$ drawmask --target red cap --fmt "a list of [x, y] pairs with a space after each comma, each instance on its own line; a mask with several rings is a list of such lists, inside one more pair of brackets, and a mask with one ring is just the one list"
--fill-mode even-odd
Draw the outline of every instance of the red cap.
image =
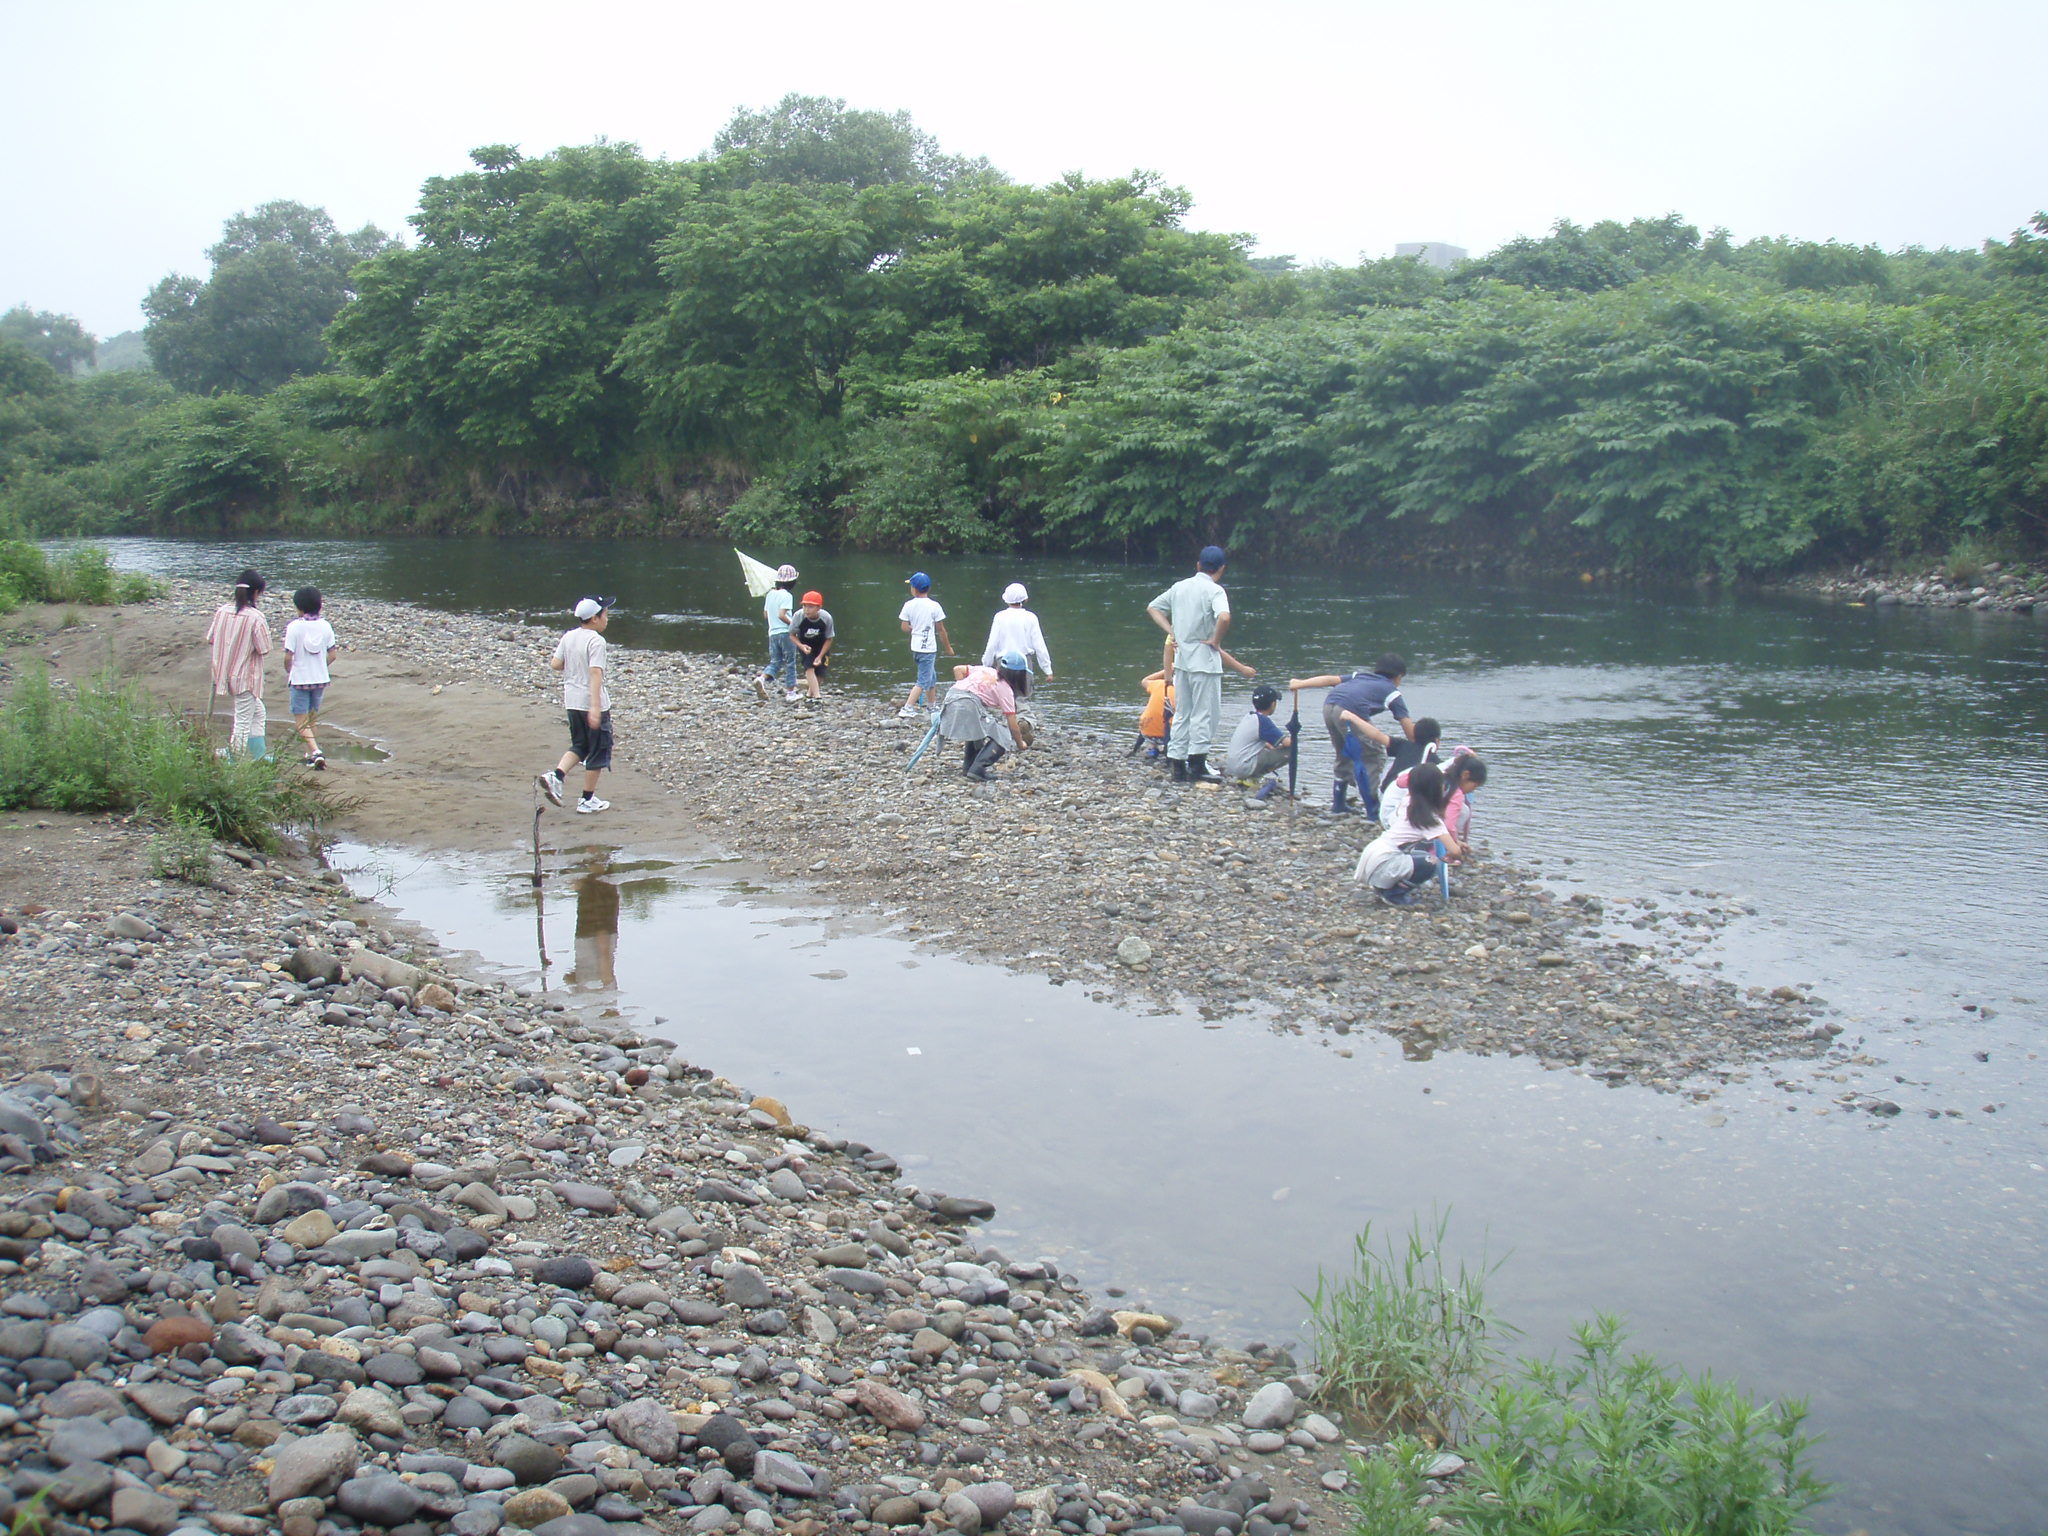
[[804, 592], [800, 600], [801, 604], [807, 606], [822, 606], [823, 602], [822, 594], [815, 590]]

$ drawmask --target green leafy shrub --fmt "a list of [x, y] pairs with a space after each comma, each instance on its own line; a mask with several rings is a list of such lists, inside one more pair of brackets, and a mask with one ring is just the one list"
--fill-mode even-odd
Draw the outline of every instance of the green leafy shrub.
[[1664, 1533], [1687, 1536], [1786, 1536], [1811, 1529], [1801, 1517], [1829, 1491], [1803, 1464], [1815, 1440], [1803, 1432], [1804, 1403], [1760, 1404], [1733, 1386], [1671, 1370], [1645, 1354], [1622, 1356], [1625, 1333], [1617, 1318], [1603, 1317], [1576, 1330], [1576, 1349], [1569, 1361], [1529, 1361], [1479, 1397], [1468, 1435], [1458, 1447], [1468, 1466], [1454, 1479], [1438, 1482], [1424, 1476], [1437, 1453], [1420, 1439], [1399, 1438], [1373, 1458], [1353, 1463], [1359, 1487], [1352, 1498], [1357, 1536], [1416, 1536], [1447, 1527], [1472, 1536], [1616, 1536], [1621, 1533]]
[[200, 886], [211, 886], [214, 882], [213, 839], [207, 828], [189, 815], [181, 813], [171, 817], [161, 830], [151, 837], [148, 847], [149, 868], [154, 877]]
[[164, 596], [168, 590], [167, 583], [141, 572], [130, 571], [117, 574], [115, 581], [116, 602], [125, 605], [149, 602]]
[[107, 550], [97, 546], [83, 545], [66, 551], [50, 564], [46, 600], [53, 602], [78, 603], [94, 606], [110, 606], [116, 602], [116, 579]]
[[1365, 1431], [1427, 1433], [1439, 1441], [1451, 1439], [1473, 1396], [1500, 1359], [1499, 1341], [1513, 1332], [1488, 1307], [1484, 1290], [1491, 1268], [1450, 1267], [1442, 1251], [1449, 1218], [1441, 1216], [1432, 1232], [1415, 1221], [1403, 1245], [1374, 1246], [1370, 1224], [1356, 1238], [1351, 1274], [1336, 1282], [1321, 1273], [1309, 1301], [1310, 1333], [1322, 1381], [1322, 1400]]
[[0, 809], [36, 808], [63, 811], [138, 811], [154, 819], [204, 829], [210, 836], [264, 848], [274, 847], [281, 829], [321, 827], [348, 806], [306, 773], [278, 762], [217, 755], [203, 733], [160, 711], [139, 692], [106, 679], [86, 686], [70, 697], [59, 691], [42, 668], [27, 669], [0, 714]]
[[0, 540], [0, 587], [10, 591], [17, 602], [38, 602], [47, 600], [50, 578], [48, 561], [40, 547], [23, 540]]

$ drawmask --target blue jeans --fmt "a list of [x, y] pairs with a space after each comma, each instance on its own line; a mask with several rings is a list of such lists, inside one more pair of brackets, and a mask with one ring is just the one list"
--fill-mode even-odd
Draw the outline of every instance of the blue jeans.
[[773, 678], [781, 671], [784, 689], [795, 689], [798, 656], [795, 646], [787, 631], [770, 635], [768, 661], [763, 676]]

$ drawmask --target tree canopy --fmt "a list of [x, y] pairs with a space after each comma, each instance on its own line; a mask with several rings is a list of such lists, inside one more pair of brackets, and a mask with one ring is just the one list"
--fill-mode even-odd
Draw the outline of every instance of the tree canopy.
[[164, 278], [144, 300], [147, 346], [156, 369], [177, 388], [194, 393], [264, 393], [301, 374], [319, 373], [329, 365], [323, 333], [355, 292], [353, 274], [359, 263], [391, 246], [391, 240], [373, 226], [343, 235], [324, 210], [279, 200], [227, 219], [221, 240], [207, 251], [212, 273], [205, 281], [177, 273]]
[[24, 304], [0, 314], [0, 339], [14, 342], [49, 364], [61, 374], [71, 375], [90, 370], [98, 342], [74, 317], [31, 309]]

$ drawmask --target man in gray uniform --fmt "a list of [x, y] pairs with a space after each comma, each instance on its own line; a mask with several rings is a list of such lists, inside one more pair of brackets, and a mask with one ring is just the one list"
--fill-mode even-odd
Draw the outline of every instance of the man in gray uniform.
[[[1197, 573], [1171, 586], [1148, 604], [1148, 616], [1175, 641], [1174, 678], [1175, 713], [1167, 750], [1175, 782], [1217, 782], [1221, 776], [1210, 770], [1205, 759], [1218, 730], [1221, 707], [1221, 678], [1226, 656], [1220, 647], [1230, 625], [1230, 605], [1220, 580], [1226, 561], [1224, 549], [1211, 545], [1200, 551]], [[1235, 663], [1235, 669], [1249, 677], [1253, 669]]]

